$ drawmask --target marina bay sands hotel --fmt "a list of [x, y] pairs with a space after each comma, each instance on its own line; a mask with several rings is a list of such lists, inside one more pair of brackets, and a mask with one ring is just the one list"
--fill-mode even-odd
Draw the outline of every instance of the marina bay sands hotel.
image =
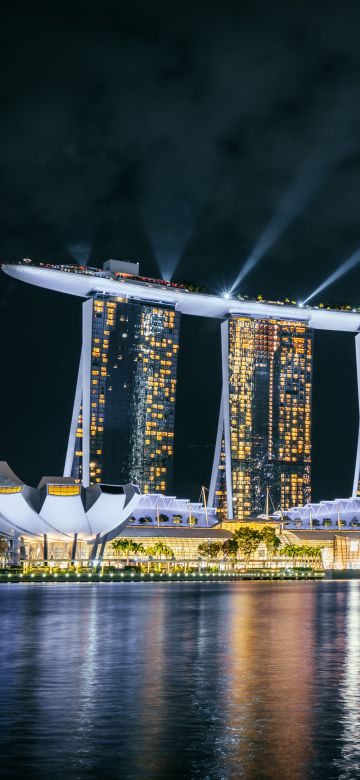
[[[243, 520], [264, 511], [265, 497], [269, 488], [275, 509], [286, 510], [309, 502], [311, 498], [311, 445], [313, 336], [316, 329], [352, 332], [356, 334], [356, 352], [359, 387], [360, 383], [360, 312], [351, 310], [341, 311], [288, 303], [241, 300], [195, 292], [187, 286], [139, 276], [138, 264], [109, 260], [102, 270], [79, 266], [38, 264], [26, 260], [13, 264], [3, 264], [2, 269], [11, 276], [31, 284], [83, 298], [83, 327], [80, 363], [64, 473], [87, 485], [136, 483], [143, 493], [167, 493], [171, 492], [178, 352], [181, 315], [196, 315], [221, 319], [222, 367], [222, 394], [208, 505], [216, 507], [220, 518]], [[360, 436], [352, 492], [359, 496]]]

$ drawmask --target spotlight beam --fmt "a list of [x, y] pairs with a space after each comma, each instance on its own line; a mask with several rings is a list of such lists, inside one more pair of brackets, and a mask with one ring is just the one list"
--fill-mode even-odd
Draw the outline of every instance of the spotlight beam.
[[342, 89], [336, 92], [332, 103], [331, 110], [321, 111], [322, 119], [313, 135], [313, 145], [307, 158], [295, 176], [292, 184], [280, 203], [275, 213], [239, 273], [232, 287], [232, 291], [257, 264], [262, 257], [279, 238], [297, 216], [303, 211], [310, 201], [324, 185], [331, 174], [334, 167], [345, 156], [349, 155], [353, 149], [357, 149], [358, 137], [357, 129], [353, 127], [354, 112], [352, 91]]
[[304, 303], [307, 303], [313, 298], [326, 288], [332, 284], [357, 265], [360, 261], [360, 249], [359, 249], [339, 266], [335, 271], [304, 300]]
[[296, 217], [302, 212], [309, 201], [323, 185], [327, 177], [327, 173], [321, 164], [317, 166], [312, 159], [302, 169], [280, 203], [274, 215], [262, 234], [254, 248], [242, 267], [231, 288], [232, 293], [236, 288], [258, 263], [271, 247], [281, 236]]

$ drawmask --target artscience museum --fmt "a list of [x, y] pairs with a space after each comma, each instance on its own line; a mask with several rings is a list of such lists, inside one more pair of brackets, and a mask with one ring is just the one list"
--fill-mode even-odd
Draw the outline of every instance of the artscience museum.
[[216, 511], [204, 505], [159, 494], [141, 494], [139, 488], [132, 484], [118, 485], [98, 484], [84, 487], [69, 477], [43, 477], [36, 488], [27, 485], [14, 473], [6, 462], [0, 462], [0, 533], [12, 540], [14, 550], [23, 558], [42, 558], [95, 559], [102, 556], [106, 544], [121, 534], [127, 526], [180, 529], [208, 529], [216, 523]]

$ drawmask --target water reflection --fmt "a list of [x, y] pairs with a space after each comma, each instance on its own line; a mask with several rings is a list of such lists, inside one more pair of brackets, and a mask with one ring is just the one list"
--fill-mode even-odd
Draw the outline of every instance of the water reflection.
[[0, 636], [1, 684], [0, 732], [2, 777], [12, 779], [23, 773], [27, 778], [115, 778], [130, 780], [181, 778], [192, 780], [303, 780], [309, 777], [349, 780], [360, 776], [360, 749], [357, 741], [360, 723], [360, 591], [358, 583], [283, 583], [103, 584], [11, 585], [0, 588], [2, 631]]
[[343, 678], [339, 690], [339, 694], [342, 705], [342, 721], [340, 725], [342, 738], [341, 759], [337, 762], [340, 772], [339, 777], [343, 780], [352, 780], [356, 777], [360, 777], [360, 745], [359, 741], [360, 727], [360, 711], [359, 707], [360, 695], [360, 591], [358, 582], [350, 582], [346, 607], [346, 631], [345, 636], [346, 648]]

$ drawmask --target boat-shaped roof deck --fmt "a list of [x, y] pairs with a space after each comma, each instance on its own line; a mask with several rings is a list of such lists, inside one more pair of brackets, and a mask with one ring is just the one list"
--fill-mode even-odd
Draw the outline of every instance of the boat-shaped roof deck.
[[360, 332], [360, 311], [338, 310], [254, 300], [241, 300], [234, 298], [189, 291], [184, 287], [148, 280], [141, 281], [131, 276], [120, 275], [116, 278], [112, 275], [100, 270], [69, 266], [36, 265], [21, 262], [2, 264], [3, 271], [16, 279], [44, 288], [85, 298], [89, 298], [99, 294], [141, 300], [154, 304], [174, 306], [179, 313], [205, 317], [225, 319], [230, 316], [247, 316], [259, 318], [294, 320], [305, 322], [314, 329], [350, 332]]

